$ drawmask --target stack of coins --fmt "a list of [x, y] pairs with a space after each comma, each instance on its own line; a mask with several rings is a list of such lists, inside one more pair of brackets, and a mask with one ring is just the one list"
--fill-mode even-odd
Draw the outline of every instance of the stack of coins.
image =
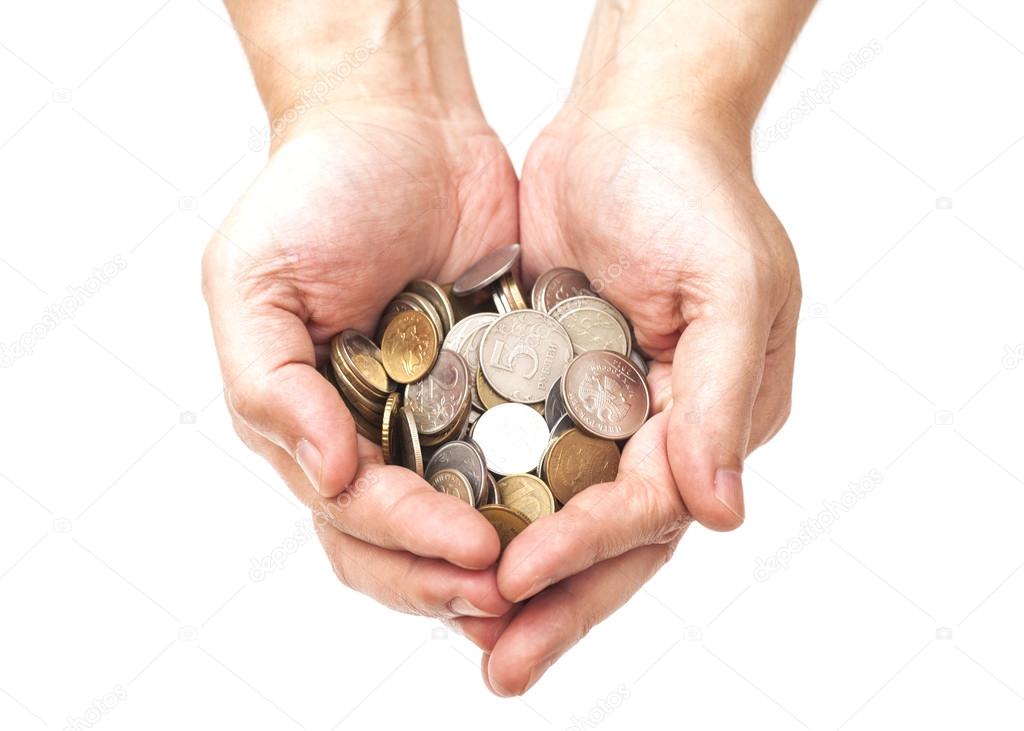
[[651, 407], [644, 360], [636, 351], [629, 322], [613, 305], [596, 295], [585, 274], [569, 268], [550, 269], [537, 279], [527, 304], [517, 277], [518, 243], [492, 251], [449, 286], [418, 279], [392, 300], [383, 312], [375, 343], [356, 331], [340, 332], [332, 341], [330, 365], [321, 371], [333, 382], [349, 407], [361, 435], [381, 445], [386, 463], [402, 465], [424, 477], [434, 488], [476, 507], [495, 527], [503, 548], [530, 523], [553, 513], [588, 486], [615, 479], [622, 444], [648, 419]]

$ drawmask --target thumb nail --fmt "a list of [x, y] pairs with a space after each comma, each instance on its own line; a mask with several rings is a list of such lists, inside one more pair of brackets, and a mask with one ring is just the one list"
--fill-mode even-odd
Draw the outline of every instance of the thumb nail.
[[321, 453], [312, 443], [305, 439], [301, 439], [295, 451], [295, 460], [302, 470], [307, 478], [318, 493], [322, 492], [321, 491], [322, 466], [323, 462]]
[[449, 607], [455, 614], [463, 616], [484, 617], [495, 617], [499, 615], [480, 609], [464, 598], [456, 595], [449, 603]]
[[719, 468], [716, 472], [714, 481], [715, 497], [721, 503], [741, 521], [745, 518], [742, 482], [739, 471], [725, 468]]

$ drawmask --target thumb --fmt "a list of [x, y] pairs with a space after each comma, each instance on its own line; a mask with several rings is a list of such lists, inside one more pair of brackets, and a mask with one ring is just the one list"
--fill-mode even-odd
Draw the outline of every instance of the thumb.
[[354, 477], [357, 464], [357, 443], [353, 420], [336, 390], [316, 369], [314, 344], [303, 320], [294, 312], [276, 304], [247, 299], [239, 295], [234, 285], [211, 282], [209, 276], [204, 284], [229, 407], [237, 418], [291, 455], [314, 487], [324, 497], [333, 497], [342, 492]]
[[762, 377], [770, 325], [755, 302], [737, 300], [706, 309], [702, 316], [687, 325], [679, 339], [673, 361], [672, 388], [673, 396], [667, 444], [672, 472], [685, 504], [696, 520], [713, 530], [732, 530], [742, 523], [745, 517], [741, 472], [750, 436], [752, 414]]

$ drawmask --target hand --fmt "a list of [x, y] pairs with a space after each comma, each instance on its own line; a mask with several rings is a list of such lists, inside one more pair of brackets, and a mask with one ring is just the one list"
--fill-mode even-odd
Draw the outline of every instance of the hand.
[[[740, 108], [694, 95], [682, 109], [676, 96], [659, 94], [650, 64], [637, 63], [640, 78], [628, 79], [633, 70], [587, 71], [619, 52], [593, 53], [606, 26], [598, 10], [571, 102], [533, 145], [524, 167], [520, 192], [521, 228], [526, 279], [554, 266], [570, 266], [586, 272], [601, 295], [621, 309], [633, 323], [639, 347], [650, 357], [650, 384], [656, 415], [626, 444], [616, 481], [584, 489], [555, 514], [531, 525], [508, 547], [499, 564], [498, 585], [507, 600], [526, 603], [501, 619], [458, 619], [458, 626], [484, 650], [484, 681], [501, 696], [526, 692], [559, 656], [636, 592], [671, 555], [692, 516], [711, 528], [727, 531], [745, 519], [740, 473], [745, 456], [776, 433], [788, 416], [800, 288], [796, 260], [784, 230], [757, 190], [750, 167], [748, 121]], [[695, 15], [707, 12], [693, 3], [682, 3]]]
[[[372, 102], [359, 99], [331, 100], [303, 111], [277, 140], [266, 167], [214, 236], [203, 259], [203, 277], [232, 420], [242, 440], [277, 469], [294, 493], [313, 509], [320, 538], [340, 579], [396, 609], [438, 616], [502, 614], [511, 606], [497, 591], [493, 565], [500, 549], [495, 531], [476, 510], [438, 492], [410, 471], [383, 465], [379, 447], [358, 436], [338, 392], [315, 370], [333, 334], [350, 327], [372, 334], [384, 306], [414, 278], [450, 281], [489, 249], [517, 240], [516, 179], [501, 144], [482, 118], [474, 98], [419, 88], [393, 90]], [[365, 65], [396, 63], [394, 48], [384, 47]], [[247, 37], [261, 28], [287, 26], [267, 23], [242, 31]], [[370, 77], [353, 75], [352, 84], [370, 85]], [[261, 87], [266, 100], [288, 98]], [[260, 38], [259, 48], [272, 47], [272, 41]], [[349, 10], [328, 3], [330, 12]]]

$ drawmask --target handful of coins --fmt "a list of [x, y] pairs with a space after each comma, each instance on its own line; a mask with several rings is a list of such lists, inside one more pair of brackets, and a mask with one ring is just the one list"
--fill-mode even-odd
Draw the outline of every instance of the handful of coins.
[[597, 296], [585, 274], [567, 267], [548, 270], [535, 281], [528, 306], [515, 274], [521, 248], [515, 244], [492, 251], [449, 286], [422, 280], [414, 281], [386, 307], [374, 341], [351, 329], [333, 337], [330, 362], [322, 370], [350, 408], [358, 433], [380, 445], [386, 463], [402, 465], [424, 477], [434, 488], [476, 507], [495, 527], [503, 548], [530, 523], [554, 512], [587, 486], [613, 480], [617, 474], [621, 443], [637, 431], [650, 415], [650, 400], [644, 359], [635, 351], [630, 324], [614, 306]]

